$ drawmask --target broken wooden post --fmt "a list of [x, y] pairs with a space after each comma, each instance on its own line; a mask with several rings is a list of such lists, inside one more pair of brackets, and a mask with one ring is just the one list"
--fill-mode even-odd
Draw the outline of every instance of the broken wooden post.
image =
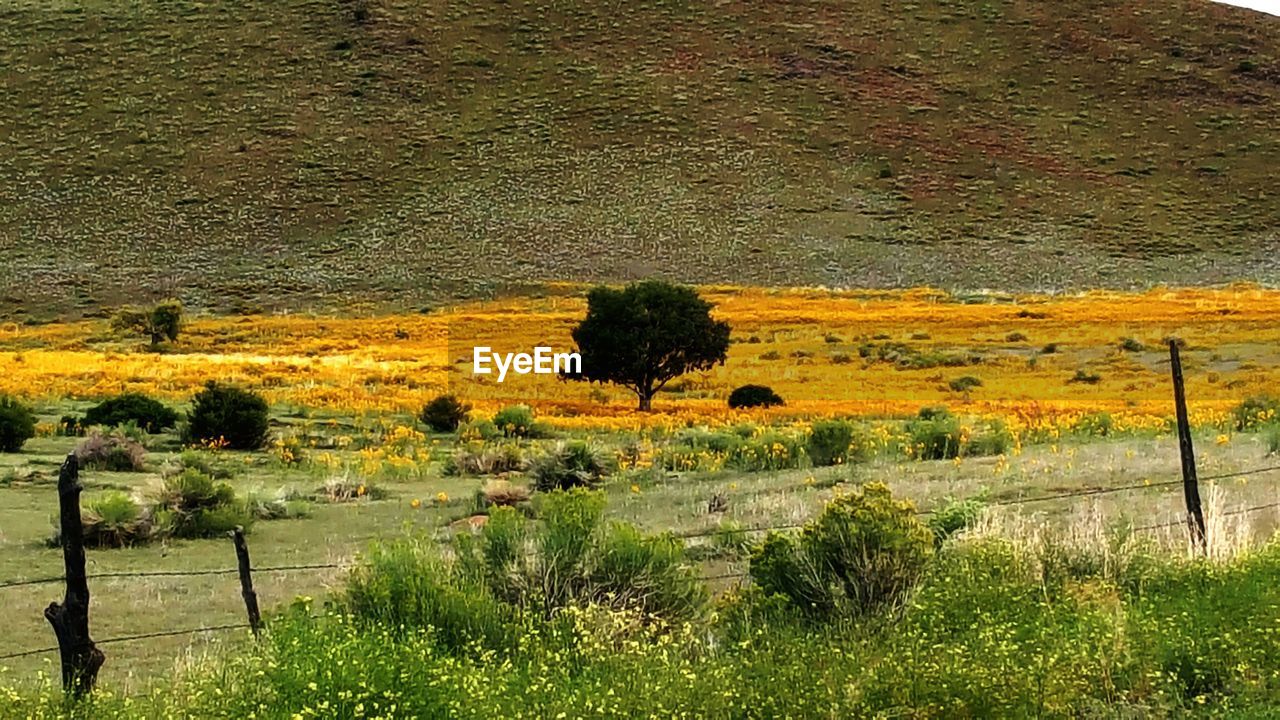
[[90, 595], [87, 583], [82, 521], [79, 501], [82, 487], [78, 481], [78, 459], [73, 453], [68, 455], [60, 470], [58, 486], [60, 527], [59, 534], [64, 557], [65, 579], [65, 595], [62, 603], [52, 602], [43, 613], [52, 626], [58, 642], [64, 691], [79, 697], [93, 690], [99, 670], [105, 661], [105, 656], [92, 641], [89, 631], [89, 615]]
[[1187, 521], [1193, 543], [1203, 551], [1207, 549], [1207, 542], [1204, 519], [1198, 487], [1198, 482], [1193, 445], [1185, 395], [1184, 382], [1177, 339], [1170, 339], [1169, 344], [1172, 376], [1174, 388], [1175, 406], [1183, 480], [1184, 498], [1188, 514]]
[[232, 534], [237, 557], [242, 596], [245, 604], [249, 623], [255, 636], [260, 634], [261, 621], [257, 598], [252, 582], [250, 559], [244, 535], [243, 527], [237, 525]]

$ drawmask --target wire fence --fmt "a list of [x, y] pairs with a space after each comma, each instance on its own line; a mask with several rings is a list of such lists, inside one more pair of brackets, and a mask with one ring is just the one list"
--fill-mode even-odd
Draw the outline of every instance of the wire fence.
[[[985, 507], [1006, 507], [1091, 497], [1149, 489], [1160, 489], [1182, 486], [1184, 481], [1180, 480], [1136, 483], [1116, 486], [1087, 488], [1054, 494], [1012, 498], [985, 503]], [[229, 568], [117, 571], [85, 574], [88, 580], [171, 577], [227, 576], [241, 573], [243, 568]], [[123, 643], [159, 638], [202, 634], [255, 628], [251, 621], [222, 624], [119, 636], [93, 641], [97, 645]], [[730, 535], [802, 529], [804, 522], [740, 528], [723, 528], [677, 533], [673, 536], [683, 540], [726, 534]], [[259, 566], [250, 567], [251, 573], [276, 573], [348, 569], [354, 565], [350, 562], [328, 562]], [[1280, 471], [1280, 465], [1203, 476], [1200, 481], [1211, 482], [1257, 475]], [[0, 589], [4, 589], [65, 582], [66, 576], [48, 576], [44, 577], [0, 581]], [[1222, 512], [1221, 516], [1233, 516], [1280, 508], [1280, 502], [1270, 502]], [[60, 651], [56, 645], [0, 655], [0, 661], [15, 659]], [[700, 576], [704, 582], [747, 578], [750, 574], [745, 569]], [[1187, 525], [1185, 519], [1131, 527], [1131, 531], [1142, 532]], [[926, 516], [936, 513], [934, 509], [917, 510], [917, 515]]]

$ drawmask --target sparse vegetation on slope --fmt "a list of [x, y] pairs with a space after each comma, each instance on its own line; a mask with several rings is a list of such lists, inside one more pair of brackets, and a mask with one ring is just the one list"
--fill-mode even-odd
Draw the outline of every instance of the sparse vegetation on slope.
[[873, 286], [927, 284], [1040, 287], [1208, 282], [1245, 277], [1274, 280], [1280, 197], [1270, 190], [1279, 159], [1280, 55], [1275, 18], [1198, 0], [874, 4], [870, 3], [496, 2], [261, 0], [220, 4], [28, 0], [0, 8], [0, 132], [6, 151], [0, 170], [0, 314], [93, 313], [138, 299], [138, 288], [203, 308], [346, 307], [353, 301], [408, 305], [546, 279], [623, 280], [660, 272], [684, 281]]

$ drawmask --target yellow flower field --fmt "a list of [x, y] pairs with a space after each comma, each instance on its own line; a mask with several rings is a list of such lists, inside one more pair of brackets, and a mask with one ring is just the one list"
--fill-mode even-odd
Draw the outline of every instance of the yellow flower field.
[[[503, 385], [471, 373], [472, 347], [485, 344], [498, 352], [530, 351], [536, 344], [570, 350], [569, 331], [584, 313], [583, 287], [558, 285], [536, 298], [514, 298], [456, 306], [427, 314], [350, 317], [272, 316], [194, 318], [170, 352], [148, 353], [142, 341], [112, 335], [105, 320], [38, 326], [0, 325], [0, 390], [35, 400], [88, 399], [130, 390], [181, 400], [211, 378], [259, 388], [274, 403], [349, 412], [415, 411], [433, 395], [451, 391], [485, 412], [512, 403], [530, 403], [546, 421], [561, 427], [629, 428], [697, 422], [734, 422], [746, 416], [907, 415], [924, 405], [943, 404], [962, 412], [1003, 417], [1017, 427], [1058, 426], [1093, 411], [1109, 411], [1121, 427], [1159, 425], [1172, 413], [1165, 338], [1184, 339], [1190, 403], [1197, 423], [1216, 422], [1246, 395], [1280, 391], [1280, 292], [1244, 285], [1221, 289], [1158, 290], [1137, 294], [1100, 291], [1068, 296], [952, 296], [936, 290], [852, 291], [710, 287], [701, 290], [733, 328], [733, 342], [726, 365], [677, 380], [655, 400], [655, 414], [638, 414], [627, 391], [530, 375], [509, 377]], [[786, 406], [747, 414], [728, 410], [724, 401], [732, 387], [748, 383], [768, 384], [786, 399]], [[961, 393], [948, 385], [959, 376], [977, 377], [982, 385]], [[1137, 344], [1121, 350], [1125, 337]], [[958, 357], [971, 364], [947, 365]]]

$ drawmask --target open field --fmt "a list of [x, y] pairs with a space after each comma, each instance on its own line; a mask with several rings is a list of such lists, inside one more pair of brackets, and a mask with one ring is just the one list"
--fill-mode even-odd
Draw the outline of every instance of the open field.
[[1276, 280], [1280, 203], [1271, 181], [1280, 159], [1280, 51], [1272, 17], [1199, 0], [931, 3], [478, 2], [387, 0], [255, 0], [231, 4], [98, 0], [19, 0], [0, 8], [0, 316], [44, 319], [97, 313], [142, 295], [180, 294], [187, 305], [225, 311], [344, 308], [356, 304], [401, 311], [549, 280], [621, 281], [662, 272], [684, 282], [861, 287], [940, 286], [1039, 290]]
[[[273, 402], [273, 445], [259, 452], [201, 451], [232, 470], [231, 482], [241, 496], [300, 498], [307, 517], [256, 522], [248, 539], [255, 566], [351, 563], [373, 540], [422, 533], [441, 539], [450, 523], [475, 513], [475, 495], [493, 476], [450, 472], [451, 459], [480, 448], [514, 446], [524, 458], [536, 458], [566, 439], [586, 439], [620, 464], [604, 485], [610, 518], [634, 523], [644, 531], [690, 534], [689, 553], [717, 593], [738, 586], [746, 557], [723, 539], [737, 529], [803, 524], [839, 492], [878, 479], [926, 512], [963, 498], [987, 504], [985, 523], [1001, 535], [1033, 534], [1049, 528], [1106, 537], [1132, 527], [1173, 524], [1137, 535], [1176, 557], [1185, 553], [1180, 513], [1176, 443], [1168, 431], [1171, 402], [1164, 337], [1181, 337], [1203, 478], [1279, 465], [1270, 435], [1235, 432], [1229, 411], [1245, 397], [1275, 389], [1280, 379], [1280, 328], [1274, 321], [1280, 293], [1244, 286], [1221, 290], [1176, 290], [1134, 295], [1096, 292], [1077, 296], [952, 296], [931, 291], [843, 293], [722, 288], [703, 291], [735, 329], [728, 363], [658, 396], [653, 414], [637, 414], [623, 392], [528, 376], [500, 385], [473, 380], [464, 349], [482, 341], [504, 351], [562, 342], [584, 308], [576, 287], [555, 287], [543, 296], [458, 306], [430, 314], [358, 318], [267, 316], [195, 319], [173, 347], [151, 354], [97, 322], [4, 327], [0, 342], [0, 391], [19, 392], [39, 409], [42, 435], [0, 461], [0, 581], [58, 575], [60, 551], [49, 547], [57, 465], [79, 440], [52, 434], [60, 416], [80, 413], [98, 397], [136, 390], [182, 403], [208, 379], [229, 380], [262, 392]], [[233, 575], [93, 580], [95, 635], [103, 637], [240, 622], [242, 607]], [[1280, 510], [1271, 506], [1280, 501], [1280, 480], [1274, 471], [1204, 483], [1214, 544], [1225, 555], [1264, 541], [1280, 527]], [[243, 634], [232, 631], [110, 645], [102, 681], [120, 692], [141, 693], [199, 654], [240, 647]], [[412, 416], [425, 400], [447, 390], [473, 402], [475, 418], [517, 402], [531, 403], [547, 437], [505, 442], [421, 432]], [[229, 540], [184, 540], [90, 553], [89, 573], [221, 569], [235, 564]], [[943, 404], [962, 417], [966, 433], [1000, 435], [998, 449], [947, 460], [916, 460], [909, 419], [921, 406]], [[150, 436], [145, 472], [85, 471], [86, 503], [115, 490], [150, 498], [182, 450], [175, 436]], [[57, 584], [0, 588], [10, 622], [0, 655], [48, 645], [52, 637], [39, 611], [57, 595]], [[795, 453], [815, 418], [852, 417], [867, 443], [858, 462], [816, 469]], [[322, 600], [341, 589], [346, 572], [332, 568], [257, 575], [263, 606], [275, 611], [300, 594]], [[768, 382], [789, 401], [782, 409], [729, 412], [723, 405], [729, 388], [747, 382]], [[6, 680], [28, 685], [40, 669], [56, 669], [47, 655], [8, 660]], [[335, 478], [371, 488], [366, 497], [329, 503], [318, 490]], [[704, 442], [735, 437], [767, 447], [764, 456], [723, 454]], [[948, 389], [948, 379], [976, 375], [984, 384], [965, 393]], [[1067, 383], [1078, 369], [1101, 376], [1096, 383]], [[1089, 497], [1078, 493], [1132, 485], [1132, 490]], [[1066, 494], [1072, 497], [1010, 505], [1004, 503]]]
[[[750, 415], [778, 419], [836, 415], [906, 416], [925, 405], [944, 404], [969, 413], [998, 416], [1021, 431], [1067, 426], [1089, 412], [1108, 411], [1125, 425], [1162, 427], [1171, 407], [1166, 338], [1184, 340], [1189, 401], [1198, 424], [1222, 424], [1228, 410], [1248, 396], [1269, 393], [1280, 383], [1280, 292], [1248, 286], [1223, 289], [1156, 290], [1141, 294], [1097, 292], [1064, 296], [986, 294], [965, 296], [926, 290], [873, 292], [708, 288], [703, 292], [733, 329], [733, 342], [725, 365], [686, 376], [659, 395], [653, 414], [634, 413], [635, 398], [623, 390], [528, 375], [499, 384], [472, 374], [471, 348], [486, 344], [500, 352], [527, 351], [536, 345], [570, 348], [569, 331], [585, 312], [580, 287], [553, 287], [542, 296], [456, 306], [425, 314], [360, 317], [272, 316], [196, 318], [177, 343], [160, 355], [111, 332], [105, 320], [32, 326], [0, 325], [0, 390], [39, 401], [101, 397], [132, 390], [183, 402], [208, 379], [231, 381], [262, 392], [271, 402], [322, 418], [329, 413], [416, 413], [429, 398], [446, 391], [460, 395], [487, 414], [512, 403], [530, 403], [555, 427], [629, 429], [697, 423], [726, 424], [747, 417], [724, 407], [731, 388], [748, 383], [765, 383], [781, 393], [787, 406]], [[983, 385], [957, 393], [948, 384], [963, 375], [977, 377]]]

